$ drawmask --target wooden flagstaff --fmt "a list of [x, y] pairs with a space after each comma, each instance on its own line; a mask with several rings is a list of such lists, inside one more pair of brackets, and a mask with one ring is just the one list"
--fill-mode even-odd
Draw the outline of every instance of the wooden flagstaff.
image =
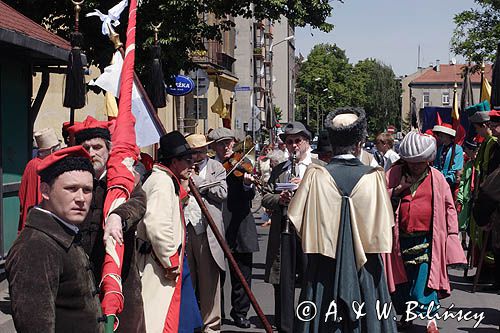
[[[272, 333], [272, 328], [246, 281], [233, 256], [228, 246], [214, 222], [196, 187], [190, 178], [189, 182], [189, 186], [192, 193], [200, 207], [206, 219], [225, 255], [229, 262], [229, 263], [236, 273], [243, 286], [245, 291], [249, 298], [259, 318], [263, 324], [265, 331], [269, 333]], [[134, 80], [140, 93], [143, 94], [144, 98], [149, 110], [153, 111], [155, 109], [141, 83], [136, 73], [134, 72]], [[119, 39], [119, 35], [117, 34], [110, 28], [110, 39], [114, 44], [116, 49], [120, 51], [123, 57], [124, 53], [123, 46]], [[158, 117], [155, 111], [150, 113], [161, 135], [166, 134], [166, 131]]]
[[272, 333], [272, 328], [257, 301], [239, 268], [228, 246], [217, 227], [204, 202], [197, 188], [192, 179], [189, 179], [189, 186], [190, 190], [199, 206], [207, 221], [232, 268], [233, 268], [242, 284], [253, 306], [267, 333]]

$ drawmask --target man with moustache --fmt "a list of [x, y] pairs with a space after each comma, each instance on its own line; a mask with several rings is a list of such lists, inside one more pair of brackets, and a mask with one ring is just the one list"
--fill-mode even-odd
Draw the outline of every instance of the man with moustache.
[[87, 256], [81, 246], [79, 228], [87, 215], [91, 203], [94, 171], [87, 152], [80, 145], [60, 150], [45, 158], [37, 168], [41, 181], [42, 203], [29, 211], [25, 227], [20, 233], [11, 249], [6, 262], [6, 268], [12, 305], [14, 324], [18, 332], [104, 332], [104, 326], [99, 299]]
[[121, 279], [124, 298], [124, 307], [119, 318], [120, 322], [117, 332], [129, 332], [144, 331], [144, 319], [139, 272], [136, 265], [135, 246], [135, 234], [137, 225], [144, 215], [146, 210], [146, 197], [141, 185], [137, 184], [129, 199], [110, 213], [103, 229], [103, 208], [107, 190], [106, 167], [111, 149], [111, 135], [110, 128], [114, 128], [114, 122], [99, 121], [89, 116], [81, 123], [76, 123], [67, 130], [74, 136], [75, 143], [81, 145], [89, 152], [95, 173], [93, 196], [88, 216], [81, 225], [82, 245], [89, 257], [92, 265], [92, 270], [97, 284], [101, 283], [102, 267], [105, 256], [105, 240], [112, 236], [120, 244], [125, 246]]
[[[311, 134], [301, 122], [291, 122], [286, 125], [280, 138], [286, 145], [289, 157], [287, 161], [280, 163], [273, 169], [262, 200], [263, 207], [272, 211], [272, 219], [268, 242], [265, 272], [265, 281], [274, 285], [275, 307], [275, 322], [277, 329], [281, 332], [293, 332], [295, 301], [295, 286], [297, 279], [302, 277], [305, 266], [304, 259], [299, 240], [295, 230], [287, 221], [286, 210], [294, 192], [288, 190], [280, 192], [276, 190], [276, 183], [292, 183], [299, 184], [307, 168], [311, 164], [326, 165], [323, 161], [312, 158], [310, 144]], [[290, 251], [283, 253], [283, 246], [289, 247]]]
[[[224, 203], [223, 217], [224, 225], [226, 232], [225, 236], [229, 247], [232, 250], [234, 258], [238, 265], [249, 286], [251, 286], [253, 257], [253, 253], [259, 250], [256, 225], [251, 210], [252, 201], [255, 195], [255, 187], [253, 184], [254, 179], [251, 174], [246, 173], [241, 177], [237, 177], [232, 173], [227, 176], [226, 180], [228, 189], [227, 199]], [[236, 326], [243, 328], [250, 328], [250, 321], [246, 318], [250, 307], [250, 301], [239, 279], [233, 269], [230, 269], [231, 281], [231, 301], [232, 309], [230, 314]], [[235, 139], [233, 132], [226, 128], [216, 128], [208, 134], [208, 139], [213, 141], [212, 146], [216, 154], [215, 159], [223, 164], [233, 157], [233, 150]]]
[[[188, 203], [184, 211], [188, 238], [187, 247], [187, 253], [193, 286], [197, 290], [204, 326], [202, 332], [218, 332], [221, 328], [221, 296], [220, 279], [221, 271], [225, 271], [225, 258], [222, 249], [217, 240], [211, 227], [207, 226], [207, 221], [194, 197], [190, 195]], [[224, 228], [222, 216], [222, 203], [227, 197], [226, 171], [220, 162], [208, 158], [208, 145], [212, 142], [208, 142], [203, 134], [191, 134], [185, 137], [189, 145], [193, 150], [194, 172], [191, 177], [201, 195], [206, 206], [221, 235], [224, 235]]]

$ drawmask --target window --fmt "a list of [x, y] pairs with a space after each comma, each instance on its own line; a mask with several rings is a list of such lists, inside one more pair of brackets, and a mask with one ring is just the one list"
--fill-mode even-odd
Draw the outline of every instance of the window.
[[423, 107], [431, 106], [430, 105], [430, 93], [428, 92], [424, 92], [423, 95]]
[[444, 91], [443, 93], [442, 91], [442, 105], [449, 105], [450, 103], [450, 98], [449, 93], [448, 91]]

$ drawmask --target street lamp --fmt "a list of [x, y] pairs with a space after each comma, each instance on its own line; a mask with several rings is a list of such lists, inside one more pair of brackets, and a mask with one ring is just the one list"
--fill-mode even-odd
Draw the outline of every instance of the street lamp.
[[[307, 92], [306, 98], [307, 96], [306, 103], [306, 124], [309, 124], [309, 92]], [[319, 82], [321, 79], [321, 77], [317, 77], [313, 80], [316, 82]]]
[[[270, 108], [269, 112], [271, 112], [271, 119], [274, 119], [273, 113], [274, 115], [273, 95], [272, 91], [273, 81], [272, 68], [273, 70], [273, 48], [278, 45], [282, 43], [287, 42], [294, 39], [294, 35], [291, 35], [278, 42], [275, 44], [271, 43], [269, 50], [270, 60], [270, 88], [269, 95], [270, 93], [269, 100]], [[271, 143], [273, 140], [273, 138], [271, 138]], [[272, 132], [275, 129], [271, 129]]]

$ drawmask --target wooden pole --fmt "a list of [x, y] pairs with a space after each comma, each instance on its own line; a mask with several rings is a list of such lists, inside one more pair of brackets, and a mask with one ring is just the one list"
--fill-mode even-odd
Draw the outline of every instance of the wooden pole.
[[259, 305], [252, 292], [236, 262], [227, 244], [221, 234], [209, 212], [197, 188], [192, 179], [189, 179], [189, 187], [196, 201], [200, 207], [202, 212], [206, 219], [216, 238], [231, 266], [235, 272], [251, 302], [253, 306], [267, 333], [272, 333], [272, 328]]

